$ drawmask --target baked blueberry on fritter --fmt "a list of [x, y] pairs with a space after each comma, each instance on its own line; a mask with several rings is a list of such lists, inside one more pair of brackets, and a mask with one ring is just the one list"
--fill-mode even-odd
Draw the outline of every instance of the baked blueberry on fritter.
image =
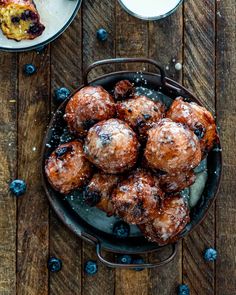
[[95, 124], [101, 121], [114, 117], [116, 112], [115, 107], [114, 101], [110, 94], [101, 86], [87, 86], [78, 91], [69, 101], [66, 107], [65, 114], [64, 118], [67, 122], [70, 131], [80, 136], [85, 136], [90, 128]]
[[169, 119], [162, 119], [152, 128], [148, 132], [148, 138], [146, 147], [144, 155], [146, 159], [149, 166], [155, 169], [158, 169], [171, 174], [180, 172], [181, 171], [188, 171], [193, 169], [200, 163], [201, 159], [201, 153], [200, 144], [195, 134], [187, 127], [180, 123], [173, 122]]
[[130, 169], [135, 165], [138, 157], [139, 145], [136, 135], [132, 129], [125, 123], [117, 119], [112, 119], [100, 122], [93, 126], [88, 132], [88, 134], [85, 140], [84, 150], [87, 158], [95, 165], [106, 173], [113, 174], [121, 173]]
[[165, 110], [165, 106], [160, 102], [155, 102], [149, 98], [145, 96], [135, 96], [135, 97], [122, 102], [118, 103], [116, 107], [117, 109], [117, 117], [121, 120], [125, 121], [129, 126], [139, 133], [140, 137], [145, 138], [147, 137], [147, 131], [157, 123], [161, 119], [164, 117]]
[[66, 194], [75, 189], [82, 187], [91, 175], [92, 171], [91, 165], [84, 156], [82, 144], [77, 141], [73, 141], [60, 145], [49, 157], [45, 163], [45, 172], [48, 179], [53, 188], [61, 193]]
[[138, 170], [132, 174], [125, 180], [120, 183], [117, 188], [115, 188], [112, 194], [112, 201], [116, 214], [124, 220], [129, 223], [136, 224], [140, 224], [149, 221], [156, 212], [158, 210], [160, 202], [164, 195], [159, 186], [157, 179], [148, 172], [143, 170]]
[[174, 121], [187, 125], [195, 134], [199, 139], [202, 152], [203, 156], [207, 154], [213, 147], [214, 144], [218, 139], [214, 117], [212, 115], [207, 109], [193, 102], [186, 102], [180, 97], [175, 99], [173, 103], [167, 113], [167, 117]]

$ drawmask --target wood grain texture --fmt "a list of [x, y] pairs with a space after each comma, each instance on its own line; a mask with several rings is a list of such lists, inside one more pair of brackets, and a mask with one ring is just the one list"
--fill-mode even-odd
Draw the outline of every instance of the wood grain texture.
[[[63, 261], [63, 266], [61, 271], [57, 273], [50, 273], [50, 295], [68, 295], [81, 294], [81, 250], [82, 244], [80, 239], [76, 237], [73, 233], [60, 222], [54, 212], [51, 209], [50, 218], [50, 256], [54, 256], [59, 258]], [[81, 40], [81, 13], [79, 13], [74, 21], [65, 33], [51, 45], [51, 83], [52, 97], [51, 102], [52, 108], [50, 109], [54, 112], [58, 105], [54, 104], [53, 95], [55, 89], [59, 87], [68, 87], [71, 91], [78, 87], [82, 81], [81, 76], [82, 61]], [[64, 55], [66, 51], [68, 54]]]
[[236, 92], [235, 88], [236, 70], [236, 5], [234, 0], [226, 0], [224, 1], [217, 1], [217, 47], [216, 54], [217, 62], [216, 66], [217, 82], [216, 88], [217, 98], [217, 113], [218, 123], [220, 127], [220, 133], [223, 146], [223, 158], [224, 164], [222, 184], [219, 196], [216, 205], [216, 245], [219, 255], [216, 265], [216, 295], [231, 295], [236, 294], [236, 226], [236, 203], [235, 199], [236, 183], [236, 160], [234, 147], [236, 140], [235, 126], [236, 124]]
[[[19, 99], [18, 122], [18, 159], [19, 167], [18, 171], [19, 177], [25, 179], [28, 187], [27, 192], [23, 197], [18, 200], [18, 224], [17, 245], [18, 249], [17, 256], [17, 295], [44, 295], [48, 294], [48, 273], [47, 268], [49, 231], [48, 216], [48, 203], [41, 185], [41, 179], [40, 170], [41, 166], [40, 159], [41, 146], [45, 128], [48, 122], [49, 106], [49, 80], [49, 52], [45, 50], [45, 53], [39, 55], [33, 52], [21, 54], [19, 61]], [[36, 74], [29, 77], [25, 77], [22, 72], [23, 65], [27, 63], [32, 63], [36, 66], [38, 70]]]
[[[166, 72], [166, 75], [181, 83], [182, 81], [182, 69], [178, 71], [175, 68], [175, 64], [179, 62], [182, 66], [183, 58], [183, 9], [181, 5], [178, 9], [176, 13], [162, 20], [149, 23], [149, 57], [159, 62]], [[176, 288], [182, 279], [182, 246], [180, 242], [177, 255], [173, 262], [159, 269], [153, 269], [149, 271], [149, 294], [161, 294], [166, 295], [175, 294]], [[160, 259], [166, 256], [169, 250], [166, 250], [159, 253], [150, 255], [150, 262], [156, 261], [156, 257]], [[156, 72], [157, 70], [151, 67], [150, 70]]]
[[17, 177], [17, 94], [17, 56], [12, 54], [2, 53], [0, 56], [0, 78], [1, 82], [0, 87], [0, 102], [1, 106], [0, 127], [0, 294], [5, 295], [15, 294], [16, 288], [16, 244], [15, 240], [16, 234], [16, 199], [9, 192], [9, 183]]
[[[185, 21], [184, 28], [184, 72], [183, 77], [185, 86], [191, 91], [213, 112], [215, 108], [215, 5], [214, 1], [209, 1], [205, 0], [197, 1], [190, 0], [185, 2], [184, 11], [184, 17]], [[183, 255], [183, 282], [189, 285], [192, 294], [202, 295], [209, 294], [214, 294], [214, 287], [215, 283], [214, 279], [215, 271], [214, 263], [206, 263], [203, 259], [203, 253], [206, 247], [214, 247], [215, 241], [215, 207], [213, 206], [202, 224], [184, 240]]]
[[[106, 0], [102, 1], [98, 0], [88, 0], [83, 2], [82, 9], [83, 23], [83, 70], [85, 70], [88, 65], [95, 61], [103, 59], [111, 58], [115, 56], [115, 0]], [[114, 270], [106, 267], [99, 263], [98, 263], [99, 269], [97, 275], [91, 277], [82, 272], [82, 294], [85, 295], [98, 295], [96, 294], [110, 295], [114, 293]], [[95, 252], [95, 248], [90, 246], [85, 242], [83, 242], [82, 265], [82, 271], [86, 261], [93, 260], [98, 261]], [[90, 79], [95, 78], [103, 74], [114, 70], [114, 65], [109, 66], [99, 67], [91, 72]], [[96, 36], [96, 32], [99, 28], [103, 28], [107, 30], [108, 34], [108, 39], [104, 42], [99, 41]], [[113, 255], [104, 252], [104, 256], [108, 259], [113, 259]]]

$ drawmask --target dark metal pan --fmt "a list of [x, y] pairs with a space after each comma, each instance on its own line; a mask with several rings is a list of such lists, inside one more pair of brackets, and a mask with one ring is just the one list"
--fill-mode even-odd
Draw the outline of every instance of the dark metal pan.
[[[88, 209], [81, 211], [81, 206], [72, 202], [72, 195], [70, 201], [52, 189], [45, 176], [44, 171], [44, 164], [45, 160], [53, 150], [57, 147], [60, 142], [60, 138], [66, 125], [63, 119], [64, 110], [68, 101], [73, 94], [86, 85], [102, 85], [106, 90], [111, 91], [117, 81], [127, 79], [133, 82], [136, 86], [140, 86], [141, 81], [137, 81], [137, 72], [127, 71], [122, 71], [110, 73], [99, 77], [89, 82], [88, 77], [91, 70], [98, 66], [117, 63], [145, 63], [153, 65], [160, 71], [160, 74], [146, 72], [142, 73], [143, 80], [147, 81], [148, 88], [158, 91], [160, 91], [171, 99], [175, 99], [178, 96], [182, 96], [201, 105], [203, 104], [196, 97], [180, 84], [166, 77], [164, 70], [153, 60], [142, 58], [117, 58], [119, 59], [104, 60], [96, 62], [89, 66], [84, 75], [84, 85], [82, 85], [65, 101], [61, 104], [53, 116], [47, 130], [43, 144], [42, 155], [42, 169], [43, 185], [50, 203], [60, 219], [78, 236], [96, 246], [96, 252], [99, 260], [103, 263], [110, 267], [117, 267], [134, 268], [138, 265], [125, 265], [107, 261], [102, 255], [102, 250], [118, 253], [141, 254], [157, 251], [161, 251], [165, 247], [170, 247], [170, 255], [157, 263], [149, 263], [137, 266], [149, 268], [158, 267], [171, 261], [175, 257], [177, 244], [174, 244], [161, 247], [154, 243], [149, 242], [143, 237], [141, 233], [134, 230], [134, 234], [124, 240], [118, 239], [112, 235], [111, 223], [107, 217], [98, 214], [103, 214], [97, 209], [93, 209], [92, 213], [86, 213]], [[220, 182], [222, 167], [222, 159], [220, 142], [218, 142], [207, 158], [207, 164], [208, 178], [203, 192], [200, 199], [197, 204], [191, 211], [191, 221], [178, 236], [178, 240], [180, 240], [192, 231], [205, 217], [208, 210], [216, 197]], [[81, 192], [78, 192], [75, 197], [76, 201]], [[92, 216], [92, 218], [87, 218], [86, 214]]]

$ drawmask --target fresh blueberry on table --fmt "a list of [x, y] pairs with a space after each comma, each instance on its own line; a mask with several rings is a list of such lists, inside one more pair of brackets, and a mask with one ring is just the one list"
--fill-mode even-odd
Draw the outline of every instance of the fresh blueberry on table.
[[212, 248], [209, 248], [205, 250], [204, 255], [204, 259], [207, 261], [215, 261], [217, 258], [217, 252], [216, 250]]
[[84, 270], [86, 274], [91, 275], [95, 275], [97, 273], [98, 269], [98, 267], [96, 261], [90, 260], [86, 262], [84, 266]]
[[184, 284], [180, 285], [178, 287], [178, 295], [190, 295], [190, 291], [188, 286]]
[[[132, 263], [135, 264], [144, 264], [145, 263], [142, 257], [138, 256], [136, 257], [134, 257]], [[138, 267], [133, 270], [140, 271], [144, 270], [145, 269], [141, 267]]]
[[50, 257], [52, 258], [49, 258], [48, 263], [48, 268], [50, 272], [59, 272], [61, 270], [62, 266], [62, 261], [58, 258], [54, 257]]
[[103, 42], [107, 40], [108, 36], [108, 35], [107, 31], [103, 28], [101, 28], [97, 30], [97, 38], [98, 40]]
[[122, 221], [119, 221], [115, 223], [113, 227], [113, 234], [118, 238], [123, 239], [128, 237], [130, 232], [130, 228], [128, 224]]
[[23, 71], [26, 76], [30, 76], [34, 74], [34, 72], [35, 74], [37, 70], [36, 67], [32, 64], [25, 64], [23, 68]]
[[61, 103], [70, 95], [70, 90], [65, 87], [63, 87], [56, 89], [54, 92], [54, 98], [56, 102]]
[[131, 264], [132, 262], [132, 257], [130, 255], [124, 254], [126, 255], [119, 255], [117, 258], [117, 263], [122, 264]]
[[26, 185], [25, 181], [18, 179], [16, 179], [11, 182], [9, 187], [11, 192], [17, 197], [21, 196], [22, 195], [26, 192]]

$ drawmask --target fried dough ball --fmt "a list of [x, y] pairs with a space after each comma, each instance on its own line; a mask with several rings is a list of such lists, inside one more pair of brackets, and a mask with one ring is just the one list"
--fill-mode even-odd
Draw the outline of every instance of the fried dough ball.
[[114, 101], [110, 94], [101, 86], [87, 86], [78, 91], [69, 101], [66, 107], [64, 117], [67, 122], [69, 128], [71, 132], [75, 133], [80, 136], [85, 136], [89, 128], [99, 121], [106, 120], [115, 116], [116, 111]]
[[156, 214], [156, 217], [152, 220], [146, 223], [139, 226], [139, 227], [146, 238], [150, 241], [158, 243], [160, 245], [164, 245], [175, 242], [177, 239], [177, 235], [185, 228], [186, 224], [190, 221], [189, 210], [183, 198], [179, 195], [177, 196], [168, 197], [163, 200], [159, 210]]
[[139, 145], [136, 135], [130, 127], [125, 123], [117, 119], [111, 119], [109, 120], [100, 122], [93, 126], [89, 131], [85, 141], [84, 150], [88, 159], [95, 165], [106, 173], [113, 174], [121, 173], [133, 167], [136, 163], [138, 157]]
[[160, 102], [155, 102], [149, 98], [145, 96], [137, 96], [117, 104], [116, 106], [117, 110], [117, 114], [118, 118], [126, 122], [129, 126], [138, 131], [141, 137], [145, 138], [147, 135], [147, 131], [158, 121], [163, 118], [165, 110], [165, 106]]
[[203, 155], [206, 155], [212, 148], [214, 144], [217, 140], [217, 134], [215, 121], [213, 115], [205, 108], [193, 102], [185, 102], [182, 97], [180, 97], [175, 99], [175, 100], [168, 111], [167, 117], [176, 122], [182, 123], [187, 125], [196, 135], [200, 141], [201, 148]]
[[92, 171], [91, 165], [84, 155], [83, 148], [81, 143], [77, 141], [73, 141], [60, 145], [49, 157], [45, 163], [45, 172], [49, 182], [55, 190], [63, 194], [66, 194], [75, 189], [82, 187], [91, 175]]
[[117, 82], [114, 89], [114, 94], [115, 100], [120, 100], [131, 97], [134, 95], [134, 87], [132, 83], [128, 80], [122, 80], [118, 82]]
[[159, 178], [160, 186], [164, 192], [168, 193], [172, 193], [179, 192], [188, 187], [194, 183], [196, 179], [196, 175], [195, 175], [193, 170], [189, 171], [181, 172], [178, 173], [172, 174], [161, 174]]
[[193, 169], [200, 163], [201, 159], [201, 153], [200, 144], [195, 134], [187, 127], [182, 124], [174, 122], [169, 119], [162, 119], [152, 128], [148, 132], [148, 139], [144, 155], [146, 159], [149, 166], [155, 169], [159, 169], [168, 173], [176, 173], [182, 171], [188, 171]]
[[159, 187], [158, 180], [148, 172], [143, 170], [138, 170], [132, 174], [125, 180], [119, 184], [117, 188], [115, 188], [112, 194], [112, 201], [116, 214], [122, 218], [127, 222], [133, 224], [139, 224], [147, 222], [154, 216], [159, 208], [160, 199], [163, 197], [163, 193]]
[[85, 197], [86, 203], [87, 203], [91, 206], [95, 206], [101, 210], [107, 213], [108, 217], [114, 215], [114, 208], [112, 203], [111, 202], [111, 194], [113, 190], [117, 185], [120, 178], [119, 176], [101, 173], [96, 173], [92, 178], [86, 188], [85, 193]]

